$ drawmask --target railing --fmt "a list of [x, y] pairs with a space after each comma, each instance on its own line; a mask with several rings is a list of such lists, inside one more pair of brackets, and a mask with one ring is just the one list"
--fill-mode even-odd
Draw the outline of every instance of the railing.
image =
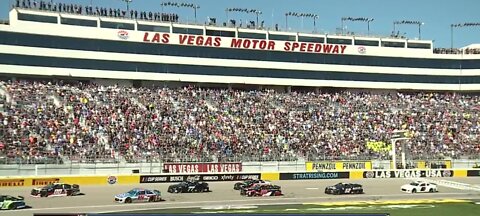
[[[130, 13], [126, 12], [125, 16], [107, 16], [96, 14], [96, 11], [91, 14], [85, 12], [85, 10], [82, 10], [82, 13], [70, 12], [62, 12], [50, 10], [31, 7], [14, 7], [14, 9], [17, 9], [46, 12], [58, 14], [69, 14], [103, 18], [111, 18], [127, 20], [142, 21], [158, 23], [172, 23], [177, 24], [192, 25], [201, 27], [205, 26], [220, 27], [224, 27], [235, 28], [245, 30], [261, 30], [273, 32], [281, 32], [300, 33], [315, 34], [322, 35], [345, 36], [353, 36], [360, 37], [377, 38], [400, 39], [407, 39], [409, 38], [392, 35], [378, 34], [374, 33], [354, 32], [343, 32], [333, 31], [335, 32], [312, 30], [307, 30], [303, 28], [291, 28], [285, 29], [266, 26], [259, 26], [257, 22], [257, 26], [248, 27], [247, 25], [237, 26], [229, 25], [227, 20], [225, 27], [222, 22], [216, 23], [211, 23], [205, 22], [203, 23], [189, 19], [185, 19], [181, 22], [175, 22], [165, 21], [150, 19], [145, 19], [130, 17]], [[86, 6], [81, 6], [84, 8]]]

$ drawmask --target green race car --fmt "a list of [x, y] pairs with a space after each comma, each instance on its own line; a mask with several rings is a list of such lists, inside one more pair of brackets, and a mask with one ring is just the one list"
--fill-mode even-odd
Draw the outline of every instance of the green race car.
[[26, 208], [26, 203], [25, 205], [24, 197], [21, 196], [15, 197], [7, 195], [0, 195], [0, 210], [9, 210]]

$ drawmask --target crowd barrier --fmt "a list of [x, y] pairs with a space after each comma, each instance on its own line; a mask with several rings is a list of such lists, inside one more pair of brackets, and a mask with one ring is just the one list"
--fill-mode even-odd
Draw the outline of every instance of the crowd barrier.
[[72, 184], [87, 185], [109, 185], [122, 184], [126, 185], [130, 184], [151, 183], [170, 183], [194, 180], [210, 182], [229, 181], [241, 181], [251, 179], [259, 179], [272, 181], [281, 180], [311, 180], [334, 179], [370, 179], [401, 178], [433, 178], [466, 177], [480, 177], [480, 169], [413, 169], [409, 170], [364, 170], [336, 171], [284, 172], [243, 173], [188, 173], [184, 174], [174, 173], [170, 173], [154, 175], [150, 174], [146, 175], [137, 174], [127, 175], [80, 176], [45, 176], [39, 177], [35, 176], [25, 177], [6, 177], [0, 178], [0, 187], [41, 186], [57, 182]]

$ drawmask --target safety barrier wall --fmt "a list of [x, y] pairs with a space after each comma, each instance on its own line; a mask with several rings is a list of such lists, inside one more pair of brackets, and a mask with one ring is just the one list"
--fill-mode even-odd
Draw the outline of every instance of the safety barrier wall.
[[[67, 175], [76, 175], [80, 176], [87, 175], [122, 175], [131, 174], [133, 170], [138, 170], [139, 173], [148, 173], [153, 174], [164, 173], [165, 170], [178, 173], [194, 173], [195, 171], [218, 172], [229, 171], [233, 173], [244, 172], [248, 173], [267, 172], [282, 172], [329, 171], [375, 170], [391, 169], [394, 165], [389, 161], [376, 160], [368, 161], [305, 161], [299, 160], [297, 161], [257, 162], [227, 163], [122, 163], [98, 163], [94, 164], [76, 163], [71, 162], [64, 164], [39, 164], [35, 165], [29, 164], [22, 164], [0, 165], [0, 176], [37, 176], [44, 175], [48, 176]], [[480, 166], [480, 160], [420, 160], [409, 163], [407, 168], [424, 169], [430, 168], [457, 169], [471, 169]]]
[[274, 181], [277, 180], [311, 180], [334, 179], [374, 179], [397, 178], [440, 178], [463, 177], [480, 177], [480, 169], [411, 169], [409, 170], [362, 170], [340, 171], [318, 172], [281, 172], [235, 173], [186, 173], [182, 174], [176, 173], [170, 173], [154, 175], [150, 174], [146, 175], [135, 174], [129, 175], [73, 176], [45, 176], [39, 177], [35, 176], [21, 177], [4, 177], [0, 178], [0, 188], [5, 187], [41, 186], [57, 182], [72, 184], [87, 185], [141, 184], [146, 183], [170, 183], [195, 180], [208, 182], [231, 181], [241, 181], [251, 179], [258, 179]]

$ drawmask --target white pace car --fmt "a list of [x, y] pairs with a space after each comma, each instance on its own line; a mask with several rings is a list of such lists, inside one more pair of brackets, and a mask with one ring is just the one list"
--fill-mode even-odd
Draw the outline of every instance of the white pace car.
[[422, 181], [415, 181], [408, 184], [404, 184], [406, 185], [401, 186], [401, 191], [409, 193], [429, 193], [438, 192], [436, 184]]

